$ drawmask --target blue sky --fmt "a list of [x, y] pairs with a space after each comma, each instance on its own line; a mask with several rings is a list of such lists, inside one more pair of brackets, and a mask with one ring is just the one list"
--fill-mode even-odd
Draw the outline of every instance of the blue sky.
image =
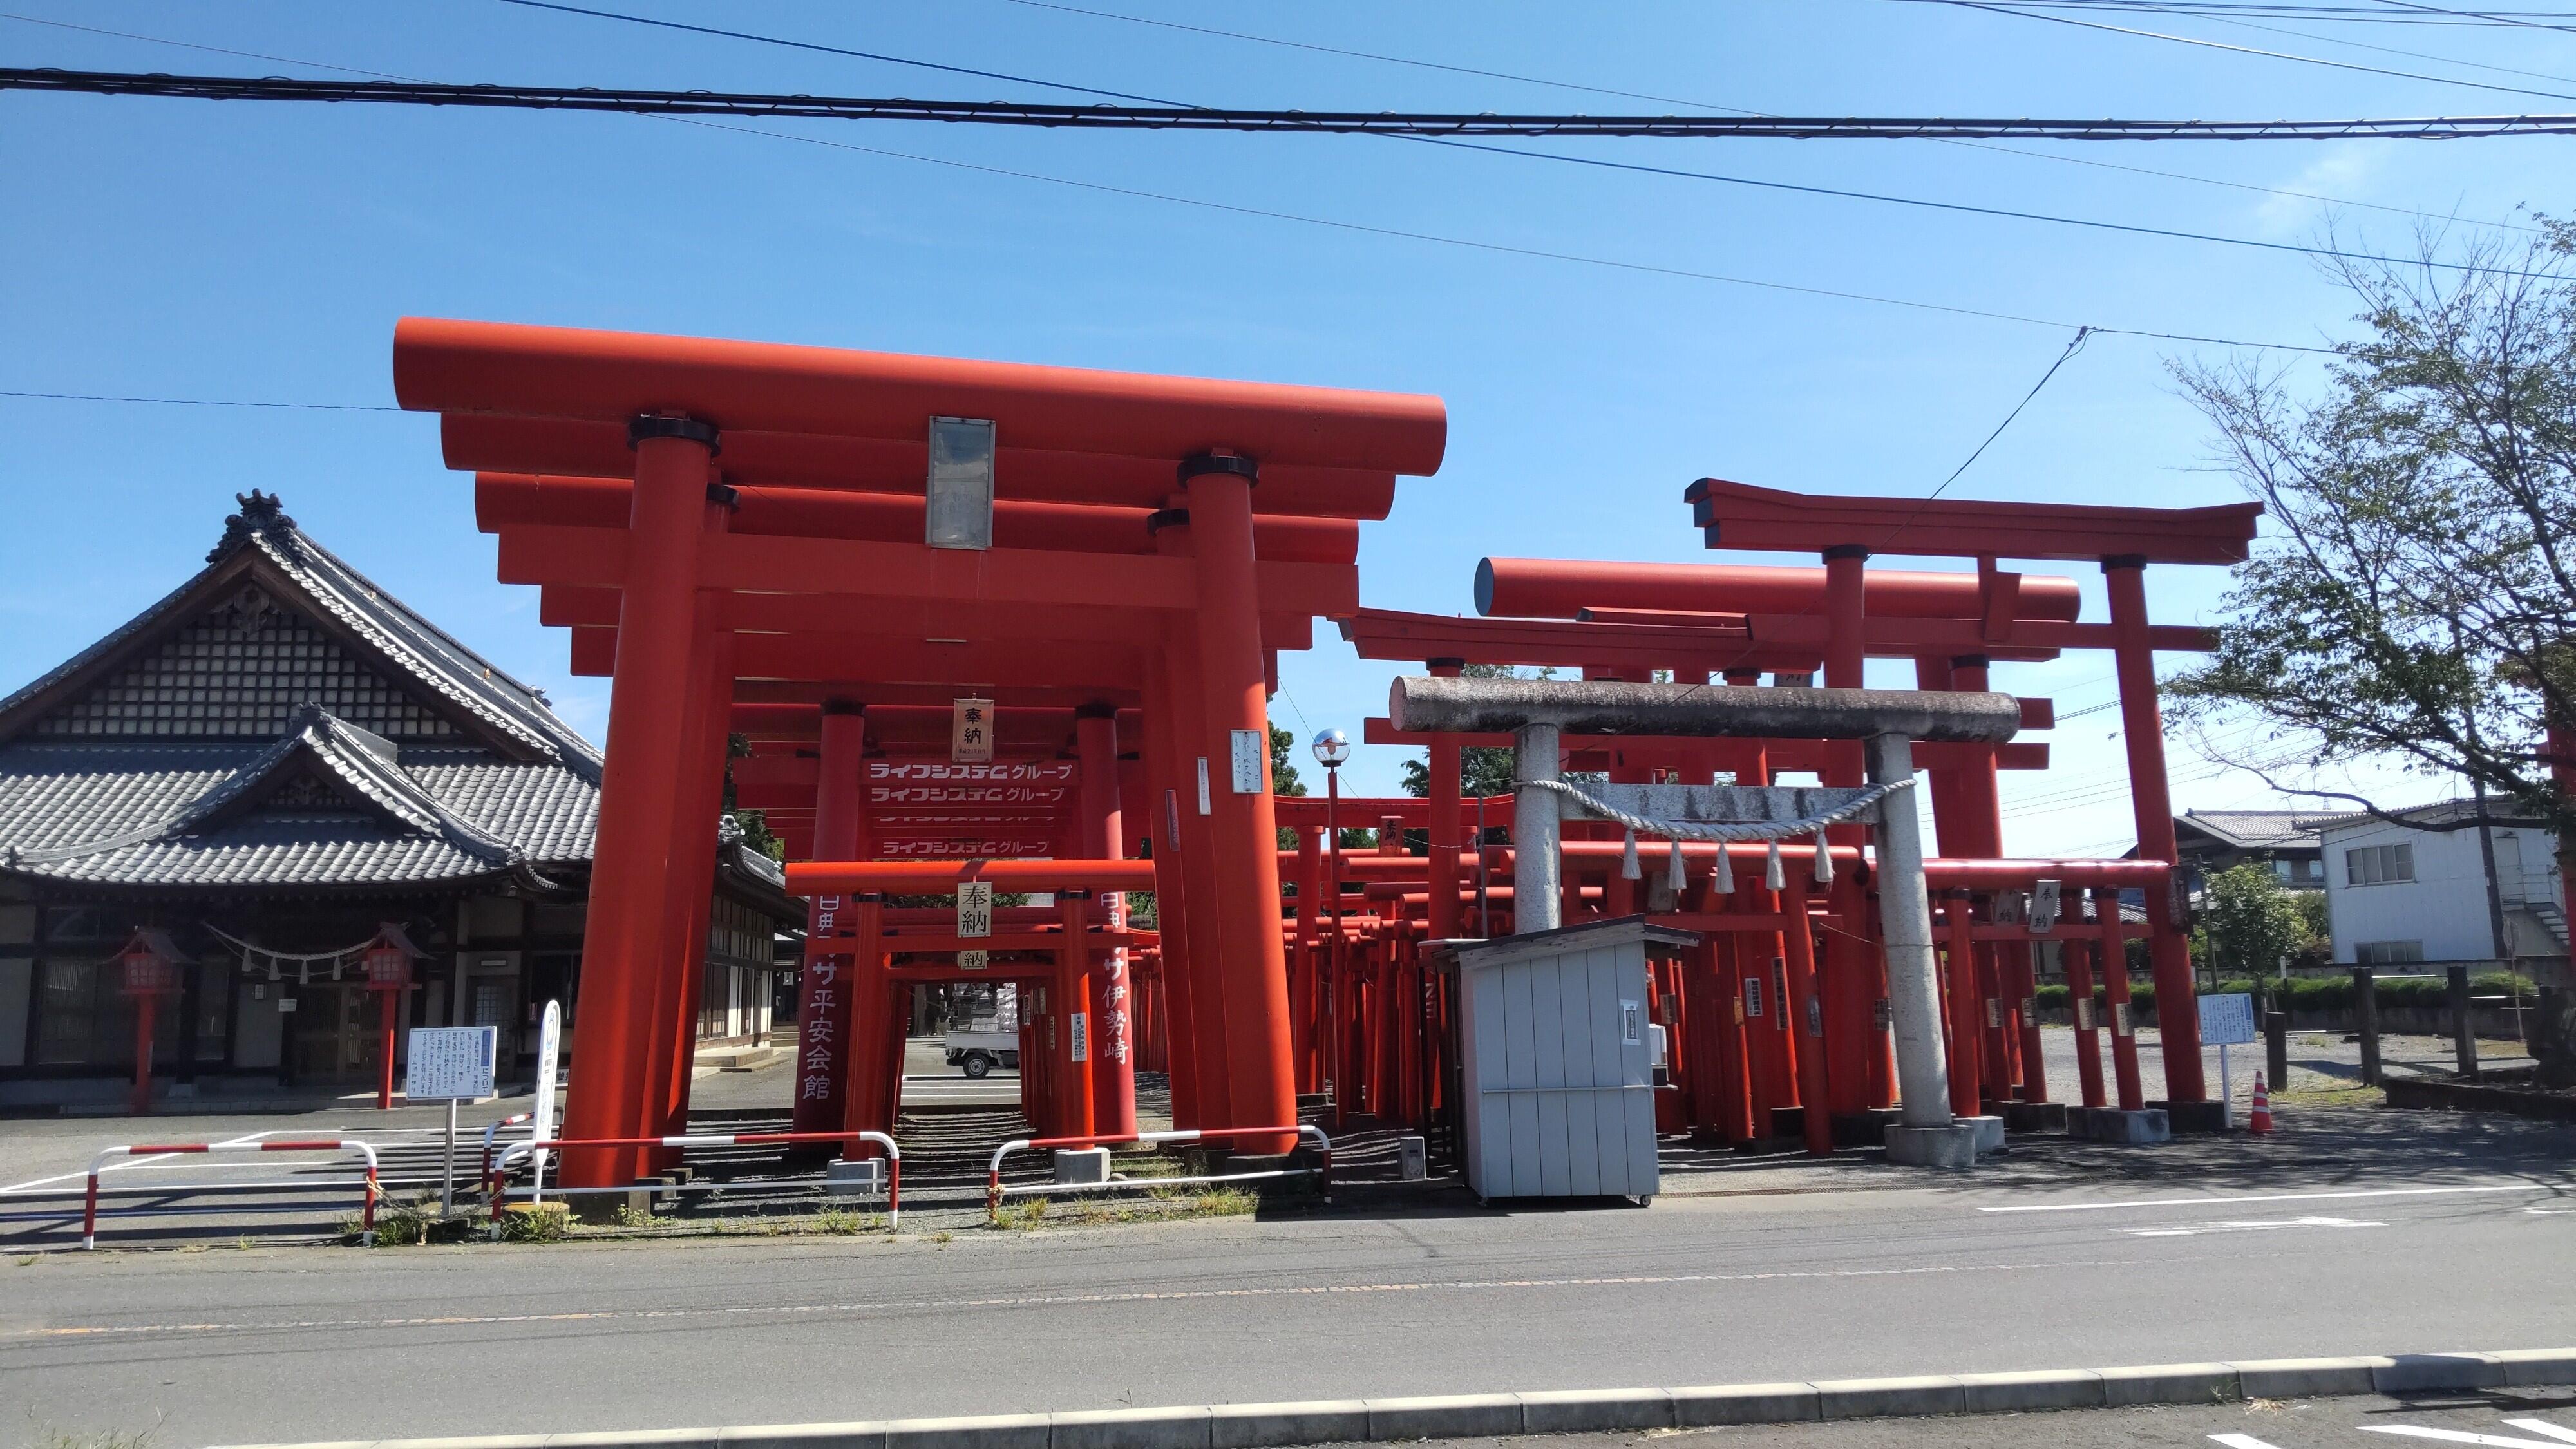
[[[1704, 473], [1790, 489], [1921, 496], [1942, 483], [2068, 344], [2070, 328], [1670, 275], [1663, 268], [2070, 323], [2308, 345], [2349, 334], [2347, 301], [2306, 256], [1473, 153], [1387, 138], [1117, 133], [838, 123], [707, 125], [654, 118], [1, 95], [0, 390], [387, 406], [393, 320], [424, 313], [1438, 393], [1451, 410], [1449, 461], [1363, 536], [1363, 593], [1371, 605], [1466, 614], [1480, 555], [1706, 560], [1680, 490]], [[1356, 109], [1680, 111], [1686, 103], [1788, 114], [2302, 117], [2576, 111], [2569, 101], [2327, 68], [1938, 4], [1874, 0], [1742, 0], [1584, 8], [1514, 4], [1225, 6], [1098, 0], [1090, 9], [1672, 99], [1649, 102], [1188, 32], [1008, 0], [917, 6], [604, 0], [602, 7], [1199, 104]], [[536, 626], [534, 592], [493, 583], [493, 540], [473, 531], [469, 480], [441, 469], [432, 419], [394, 413], [0, 399], [12, 544], [0, 576], [0, 689], [15, 688], [112, 627], [194, 569], [239, 490], [270, 489], [315, 536], [601, 732], [607, 682], [568, 677], [564, 636]], [[1528, 149], [2288, 243], [2408, 250], [2423, 211], [2473, 224], [2568, 208], [2569, 140], [1975, 146], [1927, 142], [1599, 141]], [[377, 73], [438, 80], [1067, 100], [1067, 92], [480, 1], [236, 6], [23, 0], [20, 14], [262, 58], [0, 19], [5, 64], [239, 74]], [[1950, 490], [1954, 496], [2188, 505], [2238, 498], [2165, 368], [2230, 348], [2098, 336]], [[2542, 30], [2089, 14], [2082, 19], [2576, 96], [2576, 36]], [[2047, 777], [2007, 777], [2008, 850], [2117, 853], [2132, 839], [2112, 712], [2069, 721]], [[1389, 674], [1330, 638], [1286, 663], [1275, 717], [1300, 733], [1381, 713]], [[2113, 697], [2105, 656], [1998, 670], [1998, 685], [2079, 709]], [[2209, 809], [2281, 802], [2175, 742], [2176, 801]], [[2148, 581], [2161, 619], [2213, 618], [2221, 572], [2170, 568]], [[1362, 749], [1350, 785], [1392, 793], [1399, 752]], [[2089, 618], [2102, 618], [2098, 577], [2082, 569]], [[1351, 229], [1435, 233], [1479, 248]]]

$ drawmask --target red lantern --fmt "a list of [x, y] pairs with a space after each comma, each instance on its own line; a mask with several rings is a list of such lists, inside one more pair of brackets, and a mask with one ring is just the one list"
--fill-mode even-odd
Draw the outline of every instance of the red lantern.
[[410, 986], [411, 962], [410, 954], [394, 944], [381, 942], [368, 950], [364, 958], [370, 989], [401, 990]]
[[138, 929], [119, 955], [123, 973], [123, 993], [136, 996], [170, 994], [179, 991], [177, 952], [164, 933]]

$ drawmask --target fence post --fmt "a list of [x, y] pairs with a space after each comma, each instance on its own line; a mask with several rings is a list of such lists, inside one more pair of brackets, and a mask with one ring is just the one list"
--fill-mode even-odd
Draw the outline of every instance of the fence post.
[[2452, 1019], [2452, 1030], [2458, 1075], [2463, 1079], [2476, 1080], [2480, 1075], [2473, 1021], [2469, 967], [2463, 964], [2448, 966], [2446, 973], [2446, 997]]
[[2282, 1009], [2266, 1012], [2264, 1021], [2267, 1083], [2270, 1092], [2277, 1094], [2286, 1089], [2288, 1070], [2287, 1045], [2288, 1013]]
[[2369, 964], [2358, 964], [2351, 969], [2360, 1051], [2361, 1080], [2364, 1085], [2377, 1086], [2382, 1084], [2380, 1046], [2373, 969]]

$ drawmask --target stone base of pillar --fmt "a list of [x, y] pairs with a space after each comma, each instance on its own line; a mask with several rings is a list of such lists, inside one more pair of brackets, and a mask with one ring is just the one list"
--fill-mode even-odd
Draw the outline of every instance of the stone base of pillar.
[[1869, 1109], [1861, 1113], [1833, 1115], [1830, 1122], [1832, 1144], [1838, 1148], [1879, 1146], [1884, 1140], [1886, 1129], [1901, 1122], [1901, 1113], [1898, 1108]]
[[586, 1192], [569, 1199], [571, 1215], [578, 1221], [590, 1224], [618, 1224], [622, 1217], [630, 1219], [650, 1215], [655, 1192], [647, 1187], [621, 1191]]
[[2007, 1125], [2005, 1118], [1996, 1114], [1955, 1118], [1957, 1124], [1971, 1127], [1975, 1130], [1976, 1152], [1981, 1156], [2004, 1150]]
[[2160, 1108], [2129, 1111], [2113, 1108], [2069, 1108], [2067, 1135], [2087, 1140], [2128, 1145], [2146, 1145], [2169, 1141], [2173, 1133], [2167, 1113]]
[[1959, 1169], [1974, 1167], [1977, 1158], [1979, 1129], [1973, 1124], [1980, 1119], [1965, 1119], [1945, 1126], [1910, 1127], [1899, 1124], [1886, 1127], [1884, 1140], [1889, 1162], [1894, 1164]]
[[2149, 1109], [2162, 1111], [2167, 1115], [2172, 1133], [2183, 1135], [2201, 1135], [2222, 1133], [2229, 1130], [2224, 1105], [2215, 1101], [2150, 1101]]
[[1802, 1145], [1806, 1110], [1802, 1107], [1775, 1107], [1770, 1112], [1770, 1136], [1783, 1142]]
[[2016, 1133], [2062, 1133], [2067, 1130], [2068, 1108], [2066, 1104], [2053, 1102], [2016, 1102], [2006, 1104], [2002, 1115], [2007, 1130]]

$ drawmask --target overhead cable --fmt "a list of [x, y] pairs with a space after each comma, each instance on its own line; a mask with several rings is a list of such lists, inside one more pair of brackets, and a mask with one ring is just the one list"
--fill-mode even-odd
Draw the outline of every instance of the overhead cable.
[[2025, 137], [2058, 140], [2188, 140], [2455, 139], [2518, 134], [2576, 134], [2576, 113], [2304, 120], [2014, 119], [1524, 115], [1410, 112], [1346, 112], [1122, 105], [1065, 105], [756, 93], [151, 74], [0, 67], [0, 89], [212, 100], [387, 104], [787, 119], [896, 120], [1066, 128], [1430, 136], [1880, 139]]

